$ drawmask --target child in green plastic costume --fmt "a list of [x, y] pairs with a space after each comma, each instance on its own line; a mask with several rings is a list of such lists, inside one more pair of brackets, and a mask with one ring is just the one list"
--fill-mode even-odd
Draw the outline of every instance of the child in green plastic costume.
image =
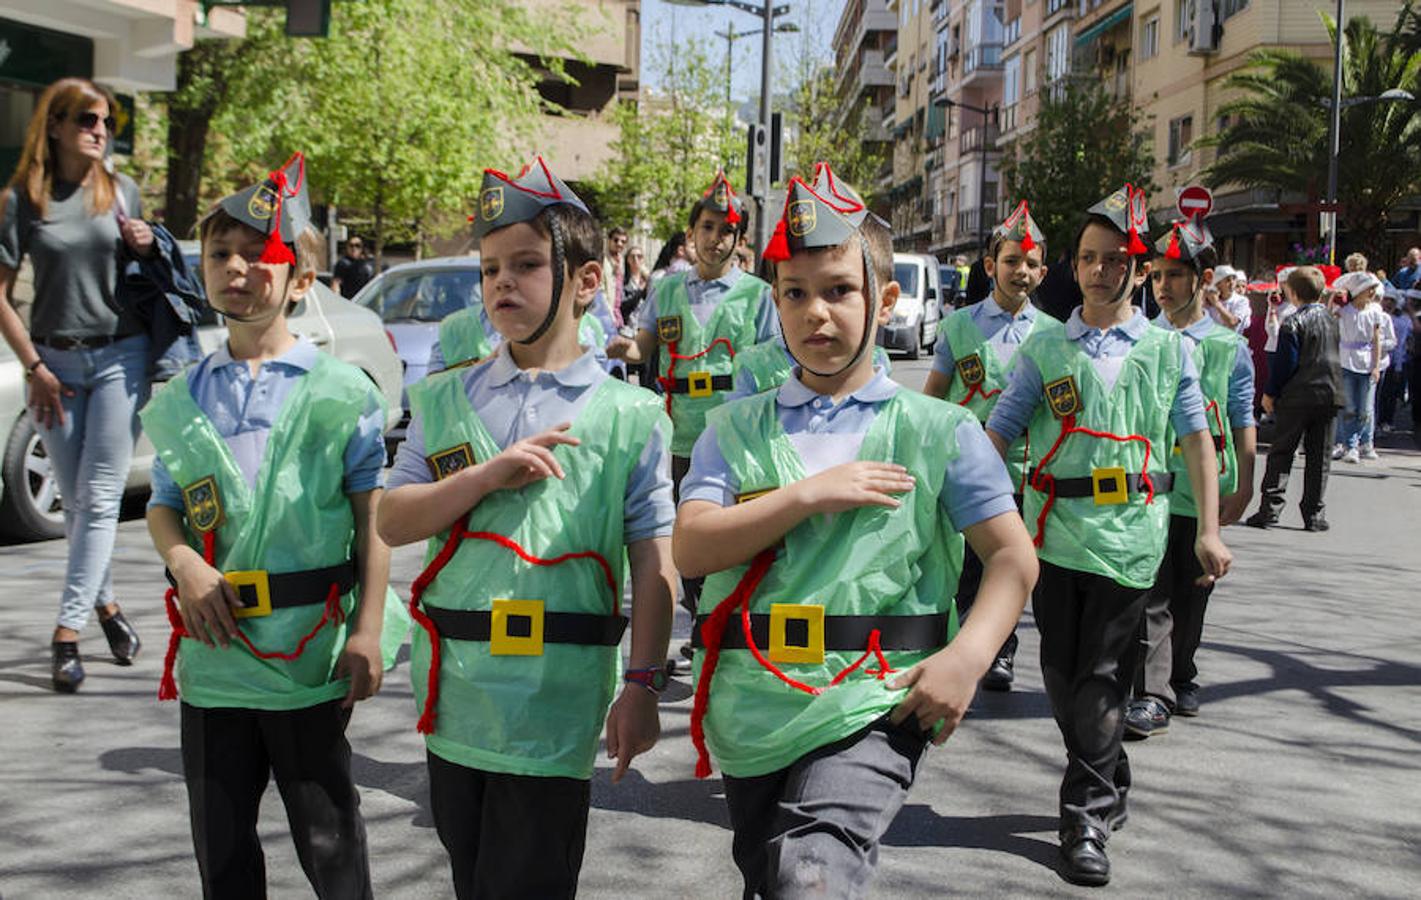
[[1127, 184], [1090, 208], [1073, 244], [1072, 266], [1084, 300], [1064, 324], [1053, 321], [1029, 335], [987, 424], [987, 433], [1002, 455], [1025, 430], [1031, 457], [1023, 503], [1041, 562], [1041, 575], [1033, 593], [1033, 613], [1041, 639], [1042, 677], [1068, 756], [1059, 796], [1059, 874], [1072, 883], [1096, 886], [1108, 883], [1111, 871], [1104, 847], [1111, 831], [1124, 825], [1131, 772], [1122, 744], [1125, 708], [1133, 676], [1145, 596], [1153, 583], [1165, 550], [1173, 476], [1168, 472], [1169, 435], [1178, 435], [1199, 510], [1193, 549], [1207, 578], [1223, 577], [1232, 559], [1218, 532], [1216, 470], [1195, 367], [1178, 334], [1153, 327], [1129, 301], [1141, 258], [1147, 255], [1147, 202], [1144, 193]]
[[205, 897], [260, 897], [266, 894], [263, 856], [256, 829], [261, 798], [272, 774], [280, 788], [299, 858], [317, 897], [371, 897], [364, 829], [344, 731], [354, 704], [374, 694], [405, 633], [404, 609], [388, 586], [389, 551], [373, 528], [383, 477], [384, 401], [364, 374], [289, 333], [286, 317], [313, 285], [320, 241], [311, 229], [303, 159], [299, 154], [261, 183], [222, 200], [200, 225], [203, 275], [213, 307], [225, 316], [229, 337], [224, 346], [166, 385], [140, 415], [157, 452], [147, 524], [175, 587], [165, 598], [172, 631], [159, 697], [181, 697], [181, 747], [193, 838]]
[[[711, 755], [721, 767], [734, 836], [733, 855], [749, 897], [862, 896], [876, 864], [880, 840], [904, 802], [927, 744], [944, 742], [957, 726], [994, 654], [1016, 621], [1036, 573], [1036, 561], [1003, 466], [974, 417], [963, 408], [901, 389], [874, 366], [869, 350], [898, 297], [888, 228], [821, 162], [813, 184], [793, 179], [782, 219], [764, 257], [775, 263], [775, 301], [787, 346], [799, 365], [798, 374], [779, 387], [716, 409], [694, 450], [673, 539], [679, 569], [707, 577], [697, 622], [697, 677], [691, 731], [699, 755], [697, 776], [709, 776]], [[950, 588], [957, 580], [965, 535], [986, 565], [975, 613], [958, 633]]]
[[[582, 860], [596, 750], [604, 727], [614, 783], [659, 736], [657, 694], [664, 686], [675, 574], [670, 561], [670, 534], [674, 519], [669, 458], [670, 424], [656, 395], [607, 375], [593, 348], [579, 346], [579, 321], [596, 295], [601, 281], [602, 232], [582, 201], [538, 159], [515, 178], [488, 169], [476, 216], [487, 315], [504, 340], [491, 358], [480, 364], [431, 376], [410, 389], [412, 423], [398, 454], [378, 520], [382, 536], [396, 546], [428, 538], [427, 566], [412, 588], [411, 611], [419, 625], [412, 643], [411, 676], [426, 742], [434, 822], [449, 855], [458, 897], [573, 897]], [[629, 560], [632, 591], [630, 665], [619, 675], [620, 646], [627, 623], [620, 604]]]

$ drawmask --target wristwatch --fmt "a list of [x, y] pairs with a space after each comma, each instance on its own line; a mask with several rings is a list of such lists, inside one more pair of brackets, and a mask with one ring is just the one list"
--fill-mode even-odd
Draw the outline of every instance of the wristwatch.
[[623, 675], [623, 681], [627, 683], [637, 683], [652, 693], [658, 695], [665, 689], [669, 681], [669, 675], [664, 665], [655, 667], [632, 669], [628, 669]]

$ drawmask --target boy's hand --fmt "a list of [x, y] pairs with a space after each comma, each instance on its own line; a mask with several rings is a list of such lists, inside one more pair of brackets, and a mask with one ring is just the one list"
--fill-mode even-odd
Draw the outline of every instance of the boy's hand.
[[377, 693], [381, 686], [383, 676], [382, 655], [379, 636], [370, 636], [357, 631], [350, 634], [335, 667], [335, 678], [350, 678], [350, 687], [342, 703], [342, 708], [351, 708], [356, 702], [367, 699]]
[[609, 359], [625, 359], [630, 349], [635, 345], [632, 339], [619, 335], [612, 338], [605, 347], [605, 352]]
[[226, 649], [239, 632], [232, 610], [241, 607], [236, 588], [215, 569], [200, 558], [196, 558], [173, 573], [177, 584], [180, 615], [188, 635], [210, 647], [218, 645]]
[[552, 453], [552, 448], [558, 445], [578, 446], [581, 440], [564, 433], [571, 427], [571, 423], [563, 423], [549, 430], [510, 445], [486, 464], [486, 469], [492, 480], [492, 490], [514, 490], [549, 477], [564, 478], [564, 471]]
[[617, 760], [611, 779], [614, 784], [619, 782], [627, 772], [634, 757], [651, 749], [659, 739], [660, 729], [657, 696], [640, 685], [626, 684], [609, 711], [606, 723], [607, 758]]
[[798, 491], [806, 504], [817, 513], [831, 514], [873, 505], [896, 508], [902, 503], [891, 495], [911, 491], [915, 484], [914, 477], [901, 465], [871, 461], [857, 461], [833, 467], [793, 485], [792, 489]]
[[967, 711], [982, 673], [973, 672], [961, 653], [954, 653], [950, 647], [941, 650], [915, 665], [888, 685], [889, 689], [911, 688], [907, 695], [890, 714], [892, 724], [899, 724], [914, 715], [924, 732], [930, 733], [940, 720], [943, 728], [931, 739], [935, 745], [940, 745], [948, 739]]
[[1231, 553], [1217, 534], [1207, 534], [1196, 537], [1195, 553], [1205, 573], [1195, 582], [1201, 586], [1206, 586], [1225, 576], [1230, 568], [1232, 557]]
[[1270, 415], [1274, 414], [1275, 400], [1271, 395], [1263, 394], [1261, 400], [1261, 404], [1264, 412]]
[[1238, 522], [1246, 511], [1251, 502], [1252, 491], [1241, 486], [1238, 490], [1221, 498], [1219, 505], [1219, 527], [1224, 527]]

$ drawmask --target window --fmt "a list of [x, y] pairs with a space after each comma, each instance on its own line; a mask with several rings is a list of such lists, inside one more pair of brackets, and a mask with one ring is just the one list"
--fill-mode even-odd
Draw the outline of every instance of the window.
[[1175, 0], [1174, 4], [1175, 10], [1175, 17], [1174, 42], [1177, 43], [1188, 40], [1192, 34], [1196, 0]]
[[1033, 94], [1037, 88], [1038, 79], [1037, 56], [1035, 48], [1026, 51], [1023, 58], [1025, 95]]
[[1159, 54], [1159, 14], [1153, 14], [1142, 23], [1139, 56], [1142, 61], [1153, 58]]
[[1193, 139], [1192, 132], [1192, 115], [1187, 115], [1169, 121], [1169, 136], [1167, 161], [1170, 166], [1179, 166], [1189, 163], [1191, 156], [1190, 145]]
[[1242, 11], [1248, 8], [1249, 4], [1249, 0], [1220, 0], [1220, 21], [1225, 20]]
[[1012, 106], [1021, 99], [1021, 56], [1014, 56], [1006, 61], [1004, 65], [1003, 86], [1003, 106]]
[[1046, 70], [1046, 82], [1052, 82], [1067, 75], [1070, 66], [1069, 51], [1069, 30], [1067, 25], [1060, 25], [1049, 33], [1047, 41]]

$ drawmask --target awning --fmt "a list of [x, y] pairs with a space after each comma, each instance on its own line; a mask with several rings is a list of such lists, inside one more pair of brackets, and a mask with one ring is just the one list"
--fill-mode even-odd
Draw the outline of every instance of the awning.
[[1132, 13], [1133, 3], [1126, 4], [1080, 32], [1074, 39], [1075, 45], [1080, 46], [1090, 43], [1098, 38], [1104, 33], [1130, 18]]

